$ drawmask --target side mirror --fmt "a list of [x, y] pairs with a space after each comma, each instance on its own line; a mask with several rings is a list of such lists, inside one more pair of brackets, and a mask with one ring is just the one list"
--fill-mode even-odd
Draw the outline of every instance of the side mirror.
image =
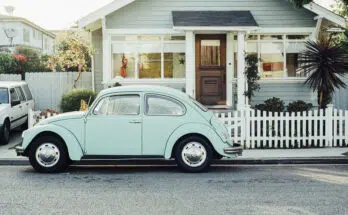
[[15, 106], [20, 104], [20, 101], [18, 100], [14, 101], [11, 101], [11, 107]]

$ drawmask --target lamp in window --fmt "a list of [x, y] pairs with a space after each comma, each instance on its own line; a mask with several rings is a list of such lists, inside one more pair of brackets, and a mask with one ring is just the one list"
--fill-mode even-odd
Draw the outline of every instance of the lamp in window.
[[122, 65], [120, 69], [120, 74], [123, 78], [127, 77], [127, 68], [128, 60], [125, 56], [125, 54], [123, 54], [122, 59]]

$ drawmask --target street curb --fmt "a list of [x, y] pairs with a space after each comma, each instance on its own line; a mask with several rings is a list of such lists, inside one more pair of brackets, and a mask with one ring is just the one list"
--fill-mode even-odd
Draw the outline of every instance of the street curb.
[[[273, 158], [251, 159], [228, 159], [214, 160], [212, 164], [221, 165], [275, 165], [282, 164], [287, 165], [304, 164], [348, 164], [348, 158], [340, 157], [315, 157], [310, 158]], [[126, 165], [137, 165], [141, 166], [146, 165], [174, 165], [176, 164], [174, 160], [152, 159], [129, 159], [127, 160], [85, 160], [78, 162], [74, 162], [72, 165]], [[25, 166], [30, 165], [29, 160], [23, 159], [0, 159], [0, 166]]]

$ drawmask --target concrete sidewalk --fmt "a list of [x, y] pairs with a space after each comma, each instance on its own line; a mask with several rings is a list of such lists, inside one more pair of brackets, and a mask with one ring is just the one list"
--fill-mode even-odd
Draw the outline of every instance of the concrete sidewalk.
[[[307, 163], [314, 164], [316, 163], [321, 164], [327, 163], [328, 164], [348, 164], [348, 147], [343, 148], [323, 148], [301, 149], [267, 149], [245, 150], [244, 149], [243, 156], [233, 159], [223, 159], [214, 162], [217, 164], [309, 164]], [[21, 142], [21, 132], [16, 132], [11, 135], [11, 140], [9, 144], [5, 146], [0, 146], [0, 165], [28, 165], [29, 163], [27, 158], [17, 156], [13, 148]], [[135, 164], [139, 165], [143, 164], [147, 165], [154, 164], [174, 164], [174, 161], [165, 161], [156, 159], [131, 160], [113, 161], [112, 164]], [[88, 161], [88, 163], [99, 164], [108, 164], [111, 162], [101, 161]], [[84, 160], [83, 162], [79, 162], [79, 164], [88, 164]]]

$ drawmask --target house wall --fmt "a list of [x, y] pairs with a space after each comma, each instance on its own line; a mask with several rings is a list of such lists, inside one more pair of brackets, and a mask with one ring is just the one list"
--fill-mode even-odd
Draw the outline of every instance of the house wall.
[[260, 27], [268, 27], [272, 28], [279, 27], [315, 27], [316, 23], [314, 20], [315, 14], [305, 9], [295, 9], [293, 5], [289, 1], [281, 0], [218, 0], [214, 1], [208, 0], [136, 0], [136, 1], [112, 13], [106, 17], [106, 27], [111, 29], [114, 28], [172, 28], [172, 11], [179, 10], [250, 10], [256, 21]]
[[94, 79], [95, 89], [97, 92], [101, 91], [104, 87], [102, 83], [103, 77], [103, 45], [102, 30], [100, 29], [97, 30], [92, 32], [92, 45], [95, 51], [94, 60]]
[[316, 98], [317, 100], [316, 95], [313, 91], [312, 89], [311, 89], [303, 83], [262, 83], [261, 81], [260, 86], [260, 91], [255, 93], [255, 97], [253, 99], [253, 105], [262, 103], [266, 100], [270, 98], [275, 97], [279, 98], [284, 101], [285, 105], [293, 101], [302, 100], [306, 102], [311, 103], [315, 106], [317, 105]]

